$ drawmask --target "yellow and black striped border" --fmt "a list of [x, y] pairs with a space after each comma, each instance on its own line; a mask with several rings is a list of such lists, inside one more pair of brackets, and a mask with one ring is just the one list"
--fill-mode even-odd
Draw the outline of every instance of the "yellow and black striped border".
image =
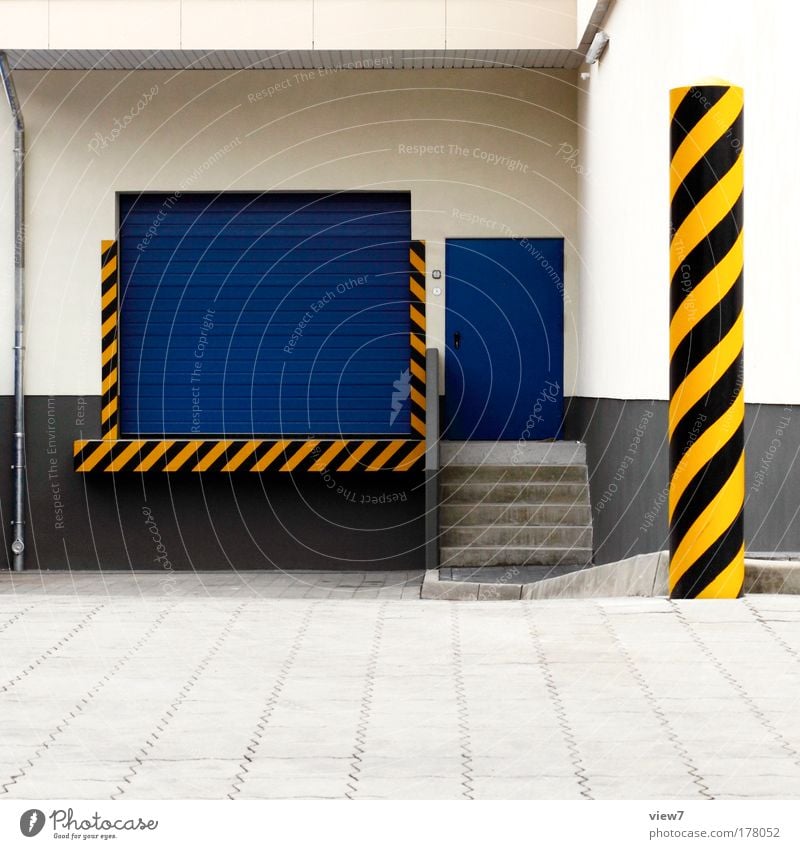
[[101, 335], [102, 343], [101, 434], [104, 439], [112, 440], [119, 438], [118, 356], [118, 265], [117, 242], [112, 240], [103, 240], [101, 246], [101, 318], [102, 324]]
[[140, 439], [119, 437], [118, 343], [118, 261], [116, 240], [103, 240], [101, 265], [102, 359], [101, 439], [74, 441], [74, 467], [76, 472], [257, 472], [406, 472], [422, 470], [424, 463], [426, 419], [425, 415], [426, 351], [425, 315], [425, 242], [413, 241], [410, 248], [410, 312], [411, 330], [410, 391], [412, 436], [404, 439], [370, 438], [342, 439]]
[[423, 468], [425, 442], [417, 439], [302, 439], [207, 439], [203, 440], [169, 439], [77, 440], [74, 444], [74, 467], [77, 472], [224, 472], [252, 472], [256, 473], [287, 472], [335, 473], [358, 472], [402, 472], [417, 471]]
[[668, 431], [670, 446], [670, 485], [669, 496], [670, 548], [669, 589], [672, 598], [736, 598], [741, 593], [744, 575], [743, 513], [745, 482], [744, 459], [743, 332], [743, 90], [738, 87], [715, 82], [671, 91], [670, 397]]
[[425, 274], [425, 241], [417, 240], [410, 243], [410, 313], [411, 329], [410, 333], [411, 353], [410, 372], [411, 428], [421, 439], [425, 439], [426, 427], [426, 303]]

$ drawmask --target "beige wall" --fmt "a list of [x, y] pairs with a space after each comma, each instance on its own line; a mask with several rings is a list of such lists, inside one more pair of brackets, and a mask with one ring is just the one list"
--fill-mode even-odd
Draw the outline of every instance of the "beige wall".
[[576, 0], [351, 0], [0, 0], [3, 48], [10, 49], [278, 49], [283, 50], [414, 49], [571, 48], [575, 46]]
[[[26, 391], [32, 394], [99, 394], [99, 243], [115, 231], [115, 192], [135, 190], [411, 189], [414, 237], [428, 240], [430, 336], [433, 343], [442, 335], [444, 294], [435, 297], [429, 271], [444, 264], [443, 240], [449, 236], [563, 236], [566, 241], [565, 302], [566, 392], [575, 384], [578, 301], [576, 269], [576, 171], [563, 146], [576, 146], [574, 73], [565, 72], [505, 71], [367, 71], [326, 72], [27, 72], [15, 74], [29, 132], [28, 185], [28, 339]], [[0, 111], [0, 290], [11, 293], [11, 137], [5, 105]], [[0, 393], [11, 392], [11, 303], [7, 297], [0, 300]], [[414, 145], [432, 146], [420, 155], [409, 148]]]

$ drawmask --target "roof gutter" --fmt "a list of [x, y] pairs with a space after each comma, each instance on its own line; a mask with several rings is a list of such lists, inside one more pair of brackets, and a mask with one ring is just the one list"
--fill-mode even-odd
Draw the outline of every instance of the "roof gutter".
[[14, 275], [15, 327], [14, 344], [14, 389], [13, 478], [12, 561], [14, 571], [20, 572], [24, 570], [25, 535], [25, 448], [23, 375], [24, 357], [24, 267], [25, 263], [24, 186], [25, 127], [14, 83], [6, 54], [0, 51], [0, 76], [14, 122]]

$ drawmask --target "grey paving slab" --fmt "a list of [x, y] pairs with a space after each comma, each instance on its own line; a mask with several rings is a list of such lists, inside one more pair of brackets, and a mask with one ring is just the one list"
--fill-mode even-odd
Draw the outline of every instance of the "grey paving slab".
[[475, 798], [481, 800], [578, 800], [582, 799], [581, 788], [573, 776], [557, 776], [545, 775], [535, 778], [526, 777], [490, 776], [477, 775], [475, 779]]
[[569, 750], [565, 747], [550, 746], [537, 748], [525, 753], [520, 752], [508, 753], [501, 757], [494, 755], [490, 757], [475, 755], [472, 760], [472, 767], [475, 775], [488, 779], [493, 777], [500, 778], [524, 778], [531, 782], [544, 777], [568, 778], [575, 782], [574, 764]]
[[266, 757], [258, 757], [248, 763], [245, 785], [255, 780], [285, 780], [290, 781], [312, 776], [323, 779], [344, 784], [350, 768], [350, 755], [341, 757], [294, 757], [288, 758]]
[[777, 798], [796, 799], [800, 793], [800, 779], [796, 776], [774, 775], [754, 775], [747, 772], [719, 774], [710, 773], [707, 778], [710, 790], [720, 798], [734, 797], [745, 798]]
[[244, 800], [261, 799], [340, 799], [345, 798], [346, 784], [346, 776], [338, 778], [311, 776], [286, 778], [260, 778], [248, 780], [242, 785], [235, 798]]
[[367, 799], [438, 800], [472, 798], [466, 794], [460, 776], [429, 776], [421, 775], [412, 777], [399, 777], [395, 776], [383, 777], [368, 776], [359, 782], [357, 798]]
[[[640, 775], [635, 778], [636, 794], [635, 799], [699, 799], [707, 798], [689, 776]], [[593, 797], [600, 800], [617, 800], [631, 798], [625, 788], [632, 785], [621, 780], [619, 776], [597, 775], [593, 780], [591, 786]]]
[[[170, 573], [167, 580], [162, 572], [140, 572], [72, 573], [58, 572], [0, 573], [0, 616], [6, 615], [10, 618], [20, 611], [19, 598], [25, 597], [25, 606], [37, 606], [44, 599], [60, 596], [59, 604], [77, 603], [86, 595], [103, 598], [192, 599], [271, 598], [283, 597], [302, 598], [308, 593], [321, 598], [372, 598], [375, 590], [390, 592], [400, 599], [408, 589], [408, 598], [418, 598], [424, 572], [351, 570], [340, 572], [312, 571], [298, 571], [289, 572], [190, 572]], [[362, 597], [361, 589], [370, 593]]]
[[0, 716], [0, 798], [354, 798], [537, 799], [581, 798], [800, 798], [800, 600], [758, 595], [729, 603], [673, 604], [663, 599], [540, 601], [420, 601], [419, 577], [407, 572], [234, 576], [216, 574], [182, 577], [168, 601], [160, 597], [152, 576], [27, 575], [0, 579]]

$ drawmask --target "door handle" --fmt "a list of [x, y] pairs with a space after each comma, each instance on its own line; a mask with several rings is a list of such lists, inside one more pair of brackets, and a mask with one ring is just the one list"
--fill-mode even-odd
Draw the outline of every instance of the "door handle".
[[461, 344], [461, 332], [455, 331], [453, 338], [454, 348], [459, 351]]

